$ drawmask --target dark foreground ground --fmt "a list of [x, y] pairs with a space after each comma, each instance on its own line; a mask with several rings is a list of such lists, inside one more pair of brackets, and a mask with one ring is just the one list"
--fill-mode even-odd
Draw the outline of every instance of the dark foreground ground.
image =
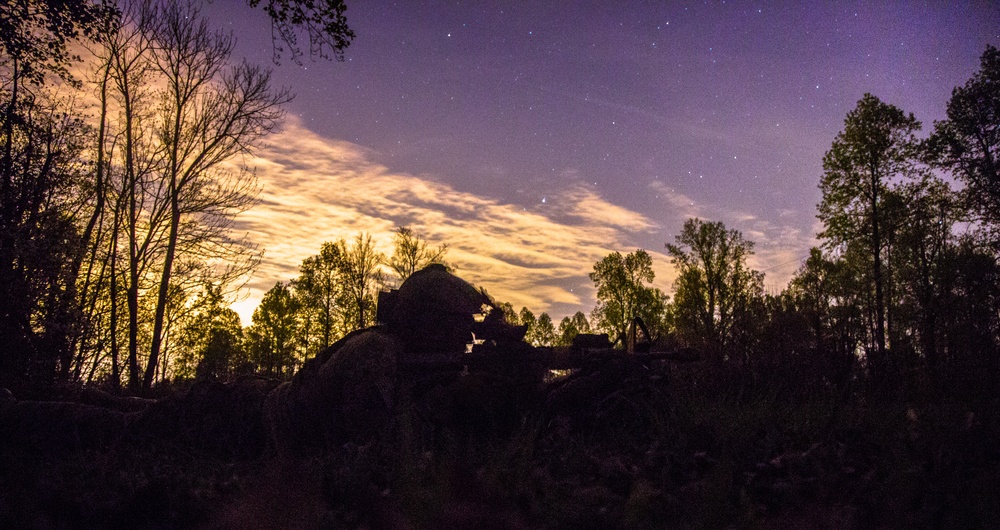
[[252, 379], [229, 385], [201, 384], [154, 402], [114, 398], [91, 390], [65, 389], [48, 401], [4, 399], [0, 413], [0, 528], [831, 528], [995, 528], [1000, 518], [1000, 402], [994, 399], [875, 403], [822, 391], [792, 396], [777, 391], [697, 388], [676, 371], [671, 374], [615, 373], [616, 380], [565, 391], [566, 383], [547, 383], [526, 393], [511, 392], [505, 381], [472, 375], [407, 394], [367, 443], [329, 438], [293, 452], [277, 452], [260, 413], [264, 397], [277, 383]]

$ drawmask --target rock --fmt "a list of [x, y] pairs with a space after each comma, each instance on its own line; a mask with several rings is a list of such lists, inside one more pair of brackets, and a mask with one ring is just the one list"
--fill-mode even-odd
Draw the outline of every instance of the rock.
[[262, 409], [266, 397], [279, 383], [274, 380], [257, 377], [244, 377], [226, 385], [216, 381], [204, 381], [195, 384], [184, 394], [156, 402], [140, 415], [130, 431], [136, 441], [167, 441], [224, 455], [242, 458], [254, 458], [260, 456], [267, 447], [268, 438], [262, 418]]
[[104, 449], [121, 440], [130, 417], [124, 413], [94, 406], [65, 402], [33, 401], [17, 401], [0, 408], [0, 446], [17, 447], [32, 451], [54, 454], [59, 454], [92, 449]]
[[95, 388], [83, 386], [79, 391], [76, 400], [80, 403], [97, 406], [104, 408], [127, 413], [144, 411], [151, 405], [156, 402], [156, 400], [130, 396], [116, 396]]
[[0, 408], [2, 408], [13, 404], [17, 401], [14, 397], [12, 392], [6, 388], [0, 387]]
[[390, 331], [399, 337], [408, 353], [460, 353], [466, 351], [466, 345], [472, 343], [474, 333], [476, 339], [486, 341], [516, 342], [523, 338], [523, 331], [518, 336], [517, 327], [506, 324], [501, 311], [495, 309], [494, 302], [483, 292], [449, 272], [444, 266], [435, 264], [414, 273], [400, 286], [399, 290], [380, 297], [379, 319]]
[[612, 344], [609, 338], [608, 334], [598, 334], [580, 333], [573, 338], [571, 348], [574, 353], [584, 353], [589, 350], [596, 350], [600, 351], [607, 350], [612, 348]]
[[280, 452], [297, 451], [310, 447], [319, 448], [337, 446], [349, 440], [361, 444], [372, 439], [389, 420], [395, 405], [397, 380], [397, 359], [402, 349], [398, 339], [379, 328], [370, 328], [352, 334], [339, 341], [308, 363], [290, 381], [279, 386], [269, 394], [264, 406], [264, 416], [273, 442]]
[[348, 342], [319, 370], [318, 381], [324, 392], [324, 400], [335, 407], [334, 421], [338, 424], [333, 437], [339, 441], [367, 442], [375, 436], [388, 421], [394, 409], [397, 377], [397, 359], [400, 353], [400, 345], [393, 337], [378, 330], [370, 330]]

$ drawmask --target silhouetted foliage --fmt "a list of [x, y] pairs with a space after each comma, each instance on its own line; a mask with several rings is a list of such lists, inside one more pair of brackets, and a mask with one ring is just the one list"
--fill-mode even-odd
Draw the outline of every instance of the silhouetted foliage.
[[[431, 247], [406, 227], [397, 229], [388, 261], [368, 234], [324, 244], [289, 285], [279, 282], [266, 293], [247, 330], [227, 305], [233, 278], [253, 268], [254, 249], [226, 235], [231, 212], [251, 205], [253, 190], [208, 169], [251, 145], [279, 118], [265, 73], [244, 65], [222, 75], [231, 42], [198, 24], [192, 10], [116, 12], [97, 3], [13, 0], [0, 6], [0, 144], [0, 386], [0, 438], [0, 527], [591, 527], [990, 527], [999, 518], [1000, 270], [997, 251], [997, 71], [1000, 52], [988, 45], [977, 74], [955, 92], [931, 139], [918, 145], [916, 119], [866, 93], [824, 157], [821, 248], [814, 248], [783, 292], [764, 295], [763, 275], [747, 265], [754, 244], [721, 223], [689, 219], [667, 250], [678, 272], [672, 304], [654, 284], [652, 257], [644, 251], [610, 254], [593, 265], [597, 302], [591, 323], [582, 311], [560, 321], [495, 301], [439, 264], [447, 246]], [[45, 80], [68, 81], [69, 43], [99, 35], [94, 78], [100, 117], [92, 128], [74, 113], [74, 102], [53, 97]], [[337, 55], [349, 41], [341, 2], [273, 1], [263, 4], [283, 40], [296, 30], [342, 32], [326, 45]], [[212, 163], [191, 162], [179, 154], [212, 137], [219, 119], [250, 135], [216, 137], [230, 148], [203, 151]], [[163, 399], [123, 398], [73, 381], [101, 382], [117, 394], [124, 370], [134, 389], [158, 393]], [[373, 328], [377, 292], [390, 269], [403, 283]], [[628, 337], [637, 317], [651, 328], [642, 350]], [[593, 330], [621, 338], [626, 351], [612, 350], [608, 339]], [[256, 118], [220, 102], [248, 102]], [[956, 193], [933, 167], [966, 185]], [[192, 86], [219, 88], [196, 96]]]
[[794, 312], [806, 327], [807, 337], [801, 337], [793, 347], [806, 354], [814, 356], [819, 368], [818, 376], [823, 378], [840, 391], [846, 391], [847, 385], [857, 360], [859, 349], [863, 343], [865, 330], [861, 316], [862, 309], [852, 272], [843, 259], [830, 259], [817, 248], [812, 248], [808, 259], [800, 268], [783, 295], [792, 306]]
[[872, 289], [870, 319], [873, 338], [872, 347], [865, 357], [879, 385], [889, 384], [894, 363], [887, 352], [887, 326], [892, 329], [891, 310], [887, 315], [888, 289], [894, 280], [884, 265], [892, 243], [887, 233], [888, 224], [892, 222], [891, 211], [886, 211], [890, 180], [899, 177], [912, 176], [915, 164], [915, 133], [921, 126], [915, 118], [869, 94], [865, 94], [845, 120], [845, 125], [824, 157], [824, 175], [820, 186], [823, 193], [818, 216], [824, 224], [824, 230], [820, 235], [831, 248], [857, 245], [865, 251], [856, 255], [866, 261], [864, 276]]
[[263, 0], [246, 0], [248, 5], [252, 7], [261, 6], [271, 20], [274, 45], [274, 60], [278, 63], [286, 45], [293, 61], [298, 63], [303, 53], [298, 41], [298, 30], [306, 31], [309, 43], [309, 55], [315, 57], [330, 58], [330, 54], [339, 61], [343, 60], [343, 54], [355, 36], [354, 32], [348, 27], [345, 12], [347, 7], [343, 0]]
[[551, 318], [547, 313], [543, 312], [538, 318], [531, 323], [525, 336], [525, 341], [535, 346], [543, 346], [550, 347], [554, 345], [556, 340], [555, 328]]
[[258, 308], [254, 311], [251, 325], [246, 333], [247, 345], [250, 361], [257, 373], [271, 377], [287, 378], [303, 361], [297, 339], [298, 314], [300, 307], [287, 286], [278, 281], [264, 296]]
[[980, 69], [964, 86], [955, 88], [947, 105], [947, 120], [935, 123], [935, 130], [928, 142], [931, 157], [938, 165], [949, 170], [966, 185], [965, 199], [973, 211], [994, 226], [1000, 223], [1000, 50], [989, 44], [982, 56]]
[[227, 380], [233, 375], [241, 371], [248, 371], [248, 360], [245, 353], [243, 331], [239, 315], [227, 306], [220, 288], [208, 284], [197, 299], [192, 302], [192, 314], [187, 317], [180, 330], [180, 336], [174, 345], [181, 352], [176, 359], [173, 374], [175, 378], [206, 378]]
[[384, 274], [381, 267], [385, 261], [385, 255], [376, 249], [370, 235], [360, 232], [352, 244], [344, 247], [341, 275], [344, 283], [344, 288], [349, 302], [348, 309], [357, 325], [352, 329], [363, 329], [375, 321], [376, 307], [376, 294], [384, 280]]
[[71, 342], [78, 334], [80, 315], [75, 293], [78, 270], [74, 267], [83, 251], [82, 230], [91, 191], [87, 181], [87, 166], [84, 155], [90, 130], [81, 119], [67, 113], [69, 103], [51, 99], [43, 93], [17, 99], [11, 92], [0, 90], [0, 95], [8, 105], [0, 129], [0, 141], [3, 161], [0, 165], [0, 341], [7, 345], [6, 353], [0, 356], [0, 380], [9, 385], [25, 379], [39, 385], [52, 382], [58, 374], [63, 380], [70, 374]]
[[342, 240], [335, 243], [323, 242], [319, 254], [305, 259], [300, 266], [300, 275], [291, 285], [300, 304], [302, 329], [308, 349], [312, 352], [324, 349], [345, 334], [355, 323], [347, 316], [347, 306], [348, 302], [343, 279], [345, 245]]
[[680, 339], [694, 345], [707, 347], [717, 356], [737, 355], [737, 350], [748, 347], [746, 333], [753, 328], [749, 320], [753, 314], [753, 304], [763, 295], [763, 274], [748, 268], [746, 260], [752, 253], [753, 243], [744, 239], [739, 231], [726, 229], [722, 222], [704, 222], [698, 219], [690, 219], [685, 222], [680, 235], [676, 236], [677, 244], [667, 244], [666, 248], [678, 272], [675, 282], [675, 296], [671, 306], [671, 315], [675, 331]]
[[657, 288], [646, 285], [654, 280], [655, 275], [652, 269], [652, 259], [646, 251], [641, 249], [623, 256], [616, 251], [594, 264], [594, 269], [589, 275], [597, 290], [597, 303], [592, 313], [593, 327], [602, 332], [606, 333], [614, 339], [626, 337], [628, 327], [635, 317], [639, 317], [654, 329], [660, 328], [656, 324], [663, 320], [665, 309], [666, 296]]
[[413, 273], [433, 263], [445, 264], [444, 257], [448, 249], [447, 245], [443, 244], [435, 248], [429, 247], [427, 242], [407, 227], [398, 227], [393, 236], [393, 252], [386, 263], [396, 276], [396, 280], [401, 284]]
[[570, 346], [576, 336], [582, 333], [587, 334], [591, 333], [591, 327], [589, 321], [586, 316], [582, 311], [578, 311], [571, 317], [564, 317], [560, 323], [557, 332], [557, 339], [556, 344], [560, 346]]
[[113, 3], [85, 0], [9, 0], [0, 4], [0, 50], [3, 67], [10, 69], [10, 80], [14, 81], [12, 92], [17, 100], [18, 84], [26, 82], [35, 85], [41, 85], [49, 73], [68, 81], [73, 79], [68, 70], [69, 64], [81, 58], [70, 51], [70, 44], [79, 39], [94, 41], [100, 38], [107, 25], [118, 15]]

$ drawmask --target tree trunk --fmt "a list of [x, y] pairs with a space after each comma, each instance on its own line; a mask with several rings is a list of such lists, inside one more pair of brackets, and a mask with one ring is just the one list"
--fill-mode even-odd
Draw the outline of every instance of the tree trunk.
[[143, 380], [143, 390], [148, 391], [151, 387], [157, 368], [163, 340], [164, 322], [173, 262], [175, 257], [180, 220], [180, 211], [176, 177], [172, 175], [170, 188], [171, 218], [166, 254], [164, 259], [162, 273], [158, 293], [153, 325], [153, 332], [150, 352]]
[[872, 363], [875, 370], [874, 378], [877, 386], [882, 390], [887, 382], [888, 370], [888, 360], [886, 350], [885, 337], [886, 333], [885, 328], [884, 288], [882, 274], [881, 249], [881, 240], [878, 204], [878, 188], [879, 180], [877, 168], [870, 168], [872, 227], [873, 281], [875, 285], [875, 313], [874, 317], [875, 325], [875, 347], [878, 358]]

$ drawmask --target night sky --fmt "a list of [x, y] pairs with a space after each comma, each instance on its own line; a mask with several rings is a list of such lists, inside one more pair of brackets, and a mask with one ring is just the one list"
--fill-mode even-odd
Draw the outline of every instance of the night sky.
[[764, 273], [770, 291], [781, 290], [816, 241], [821, 160], [851, 109], [866, 91], [917, 116], [927, 130], [943, 117], [951, 90], [974, 74], [987, 44], [1000, 45], [1000, 6], [993, 2], [927, 3], [611, 2], [348, 2], [347, 20], [357, 36], [342, 62], [314, 61], [272, 63], [271, 30], [265, 15], [236, 0], [217, 0], [204, 11], [214, 25], [231, 29], [238, 39], [236, 56], [274, 67], [275, 80], [296, 92], [281, 133], [269, 137], [254, 164], [262, 187], [261, 204], [240, 218], [238, 226], [266, 251], [262, 265], [249, 284], [250, 296], [235, 306], [247, 323], [264, 290], [296, 276], [301, 259], [318, 253], [321, 243], [367, 231], [389, 252], [393, 227], [405, 224], [434, 243], [449, 243], [448, 258], [458, 274], [500, 299], [556, 318], [593, 307], [593, 285], [587, 276], [594, 263], [609, 252], [644, 248], [654, 256], [658, 287], [670, 293], [673, 273], [663, 250], [690, 216], [724, 223], [757, 243], [753, 265]]

